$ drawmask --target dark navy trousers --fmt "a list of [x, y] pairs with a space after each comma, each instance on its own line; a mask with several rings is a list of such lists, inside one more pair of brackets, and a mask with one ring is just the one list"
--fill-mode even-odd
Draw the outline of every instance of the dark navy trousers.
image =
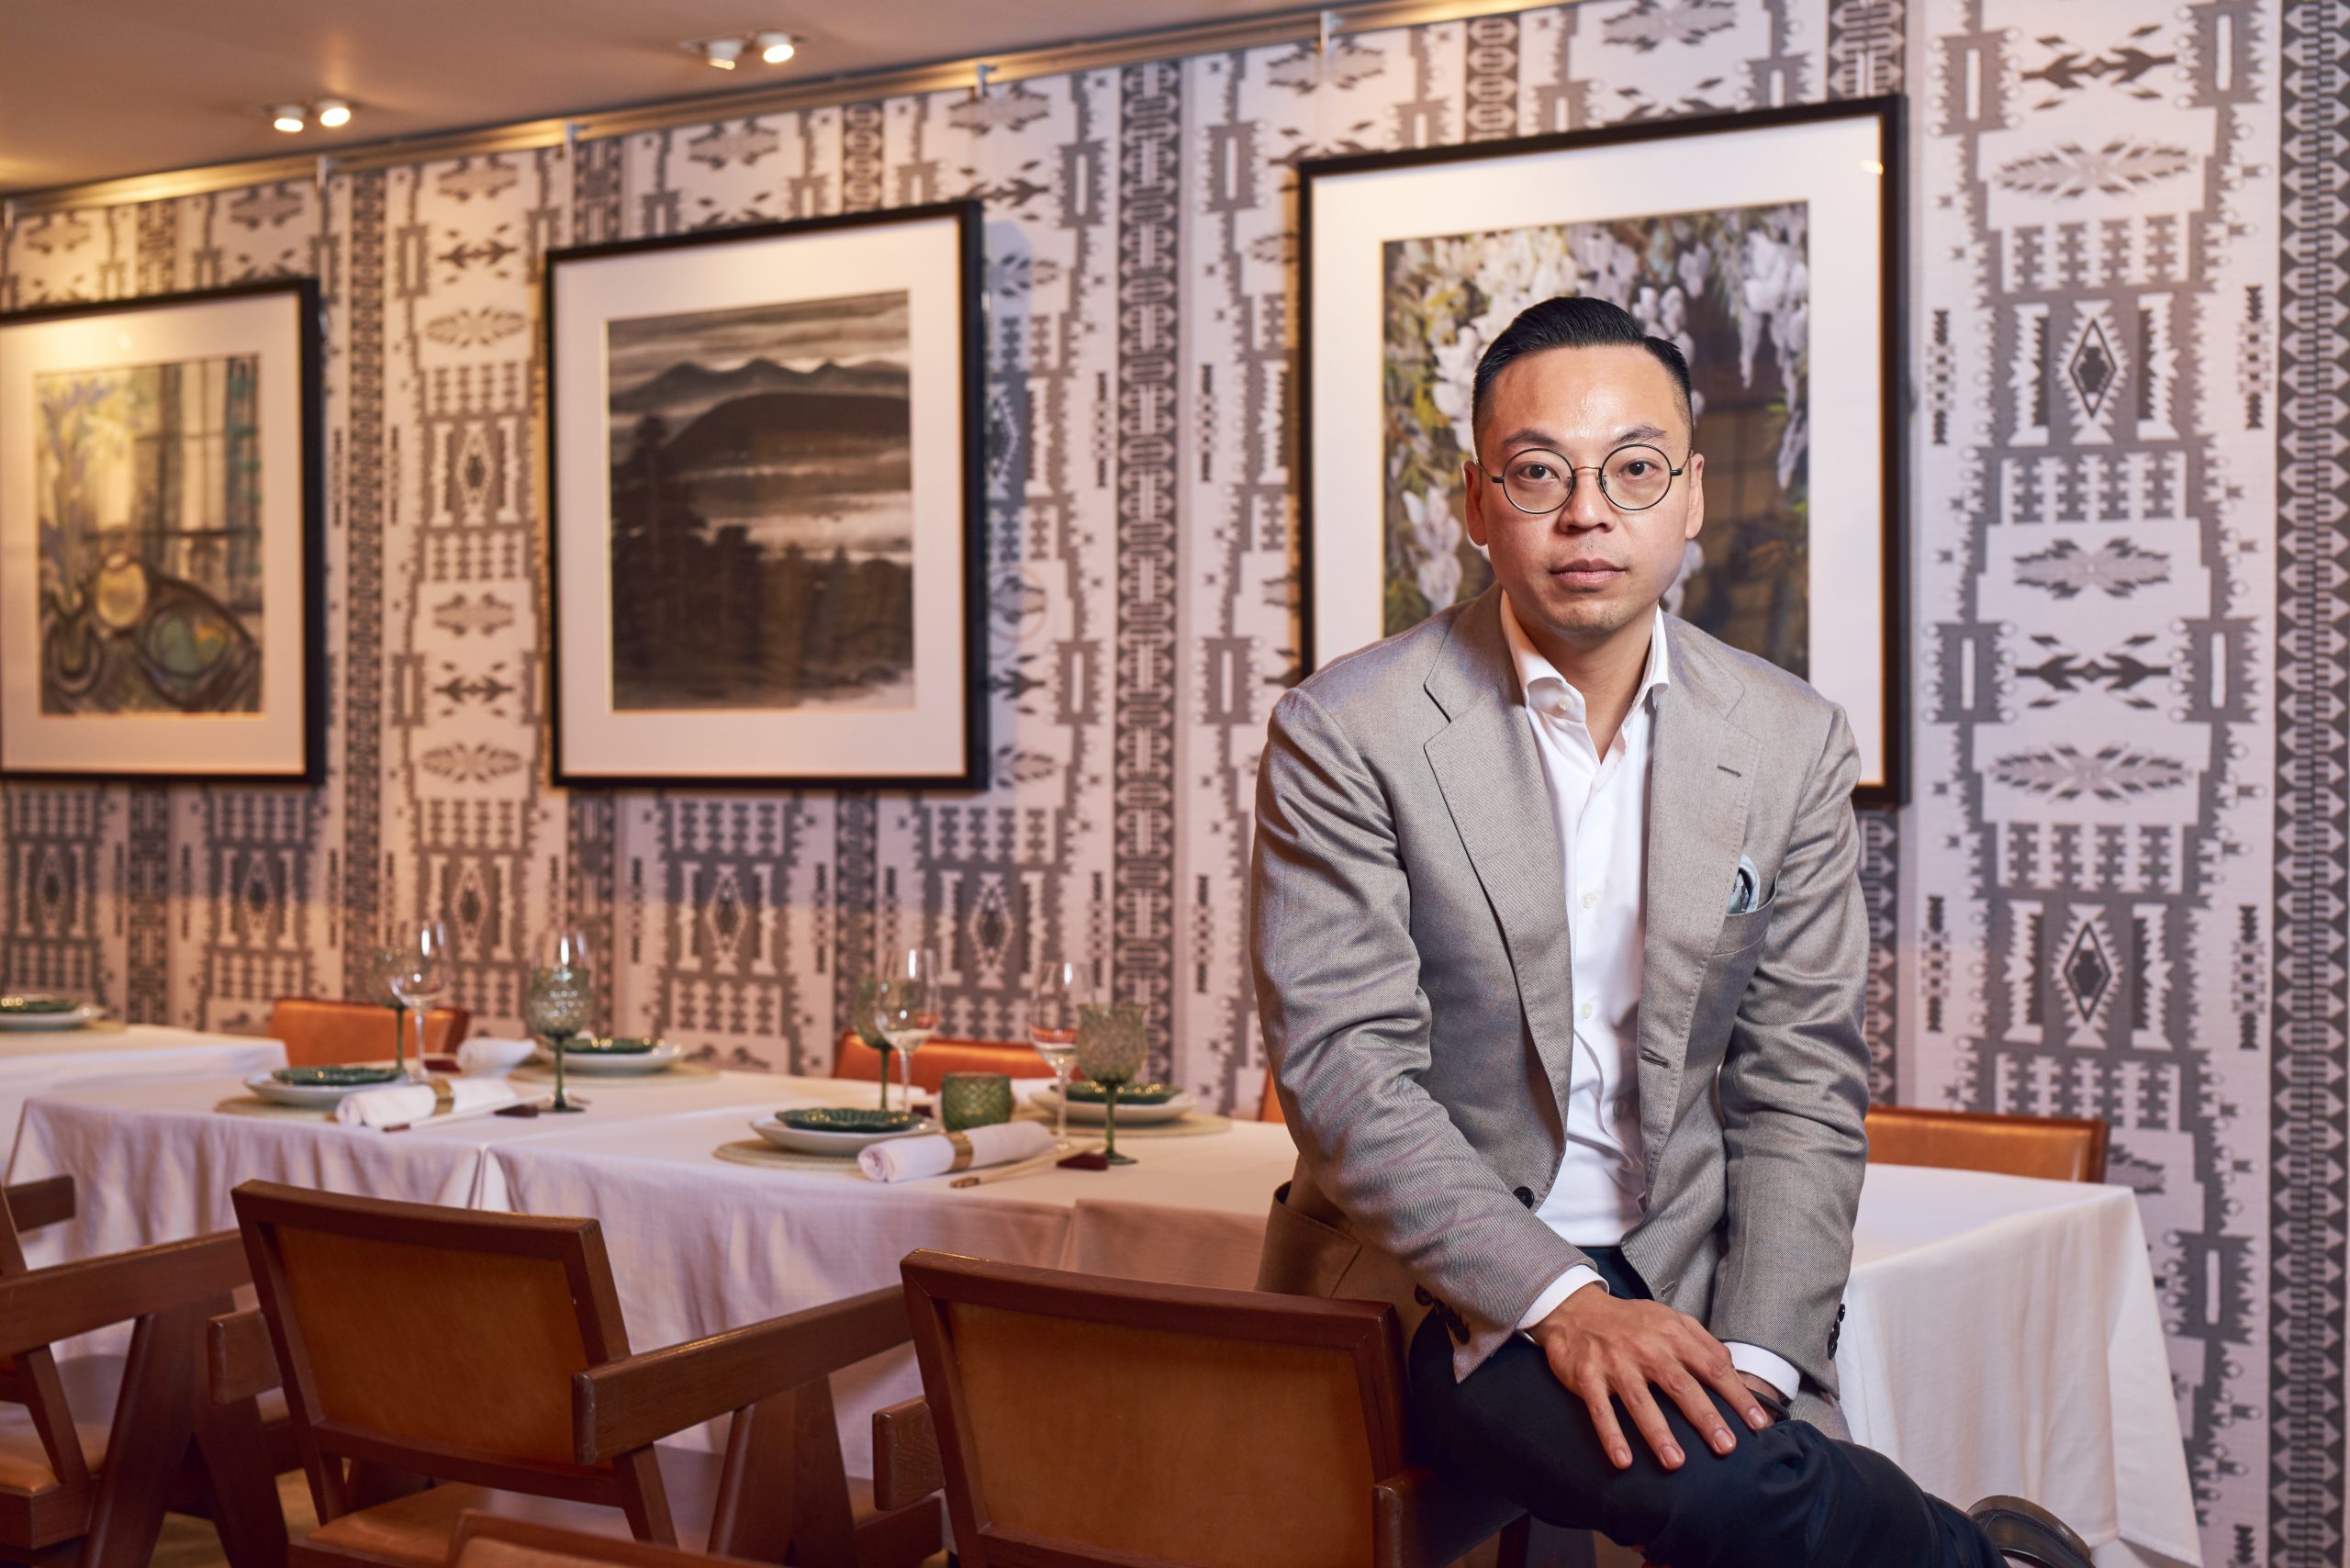
[[[2004, 1560], [1961, 1510], [1927, 1495], [1886, 1457], [1793, 1419], [1753, 1432], [1718, 1394], [1713, 1397], [1739, 1442], [1729, 1456], [1716, 1456], [1669, 1397], [1655, 1396], [1686, 1459], [1679, 1472], [1663, 1471], [1617, 1402], [1617, 1417], [1636, 1460], [1620, 1472], [1606, 1459], [1583, 1403], [1555, 1379], [1539, 1347], [1517, 1335], [1462, 1382], [1452, 1376], [1452, 1344], [1438, 1312], [1428, 1315], [1408, 1353], [1412, 1436], [1420, 1462], [1494, 1490], [1550, 1525], [1596, 1530], [1672, 1568], [2004, 1568]], [[1585, 1249], [1611, 1292], [1645, 1300], [1651, 1294], [1616, 1249]]]

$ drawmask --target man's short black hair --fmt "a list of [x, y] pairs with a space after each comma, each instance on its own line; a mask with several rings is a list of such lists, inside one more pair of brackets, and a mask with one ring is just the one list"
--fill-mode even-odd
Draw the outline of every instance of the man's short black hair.
[[1567, 296], [1543, 300], [1520, 312], [1483, 352], [1473, 378], [1472, 427], [1482, 428], [1494, 382], [1507, 365], [1528, 354], [1552, 349], [1624, 346], [1643, 348], [1665, 366], [1676, 386], [1682, 413], [1694, 436], [1692, 382], [1685, 357], [1673, 342], [1646, 333], [1637, 319], [1623, 308], [1596, 297]]

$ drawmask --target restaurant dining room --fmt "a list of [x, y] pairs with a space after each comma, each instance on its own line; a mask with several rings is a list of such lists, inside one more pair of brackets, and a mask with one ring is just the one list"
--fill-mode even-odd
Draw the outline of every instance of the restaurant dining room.
[[32, 1568], [2183, 1568], [2350, 1566], [2350, 0], [0, 0], [0, 1562]]

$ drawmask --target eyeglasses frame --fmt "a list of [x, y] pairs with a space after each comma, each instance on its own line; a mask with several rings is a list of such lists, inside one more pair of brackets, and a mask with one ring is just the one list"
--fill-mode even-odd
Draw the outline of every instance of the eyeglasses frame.
[[[1559, 506], [1540, 511], [1520, 505], [1507, 488], [1505, 476], [1490, 473], [1473, 459], [1471, 465], [1486, 481], [1500, 486], [1508, 503], [1524, 515], [1539, 517], [1556, 514], [1572, 502], [1576, 476], [1584, 471], [1594, 472], [1602, 498], [1619, 512], [1637, 513], [1655, 509], [1670, 494], [1672, 482], [1685, 474], [1695, 453], [1694, 443], [1679, 467], [1672, 466], [1670, 456], [1663, 448], [1646, 442], [1628, 442], [1610, 451], [1600, 465], [1577, 465], [1566, 461], [1566, 454], [1551, 449], [1537, 447], [1521, 448], [1513, 457], [1537, 452], [1558, 458], [1569, 476], [1567, 492]], [[1604, 467], [1615, 455], [1636, 447], [1654, 452], [1666, 462], [1668, 477], [1666, 488], [1652, 501], [1640, 506], [1627, 506], [1617, 501], [1606, 486]]]

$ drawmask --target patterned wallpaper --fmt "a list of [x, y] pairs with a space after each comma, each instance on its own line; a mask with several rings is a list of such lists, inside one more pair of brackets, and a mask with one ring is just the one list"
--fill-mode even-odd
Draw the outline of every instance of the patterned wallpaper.
[[[0, 980], [94, 991], [128, 1015], [252, 1029], [274, 994], [346, 991], [362, 942], [384, 919], [432, 908], [459, 928], [463, 995], [487, 1027], [514, 1029], [520, 982], [560, 922], [592, 931], [615, 1024], [675, 1036], [733, 1065], [811, 1069], [827, 1062], [846, 991], [878, 944], [922, 934], [942, 949], [958, 1030], [1015, 1033], [1024, 970], [1047, 952], [1092, 955], [1147, 1004], [1169, 1070], [1195, 1090], [1252, 1103], [1260, 1078], [1239, 930], [1251, 779], [1266, 708], [1296, 669], [1289, 478], [1291, 164], [1303, 157], [1889, 91], [1909, 92], [1915, 803], [1863, 820], [1874, 947], [1867, 1017], [1879, 1092], [1921, 1103], [2104, 1114], [2148, 1220], [2211, 1564], [2342, 1562], [2344, 1015], [2350, 697], [2344, 666], [2350, 322], [2345, 320], [2346, 0], [1595, 0], [1505, 17], [1132, 66], [963, 93], [896, 98], [123, 207], [25, 218], [0, 242], [0, 309], [315, 272], [329, 299], [330, 778], [319, 790], [19, 787], [0, 790]], [[546, 788], [534, 280], [549, 246], [972, 196], [986, 202], [993, 785], [979, 798], [837, 792], [564, 794]]]

